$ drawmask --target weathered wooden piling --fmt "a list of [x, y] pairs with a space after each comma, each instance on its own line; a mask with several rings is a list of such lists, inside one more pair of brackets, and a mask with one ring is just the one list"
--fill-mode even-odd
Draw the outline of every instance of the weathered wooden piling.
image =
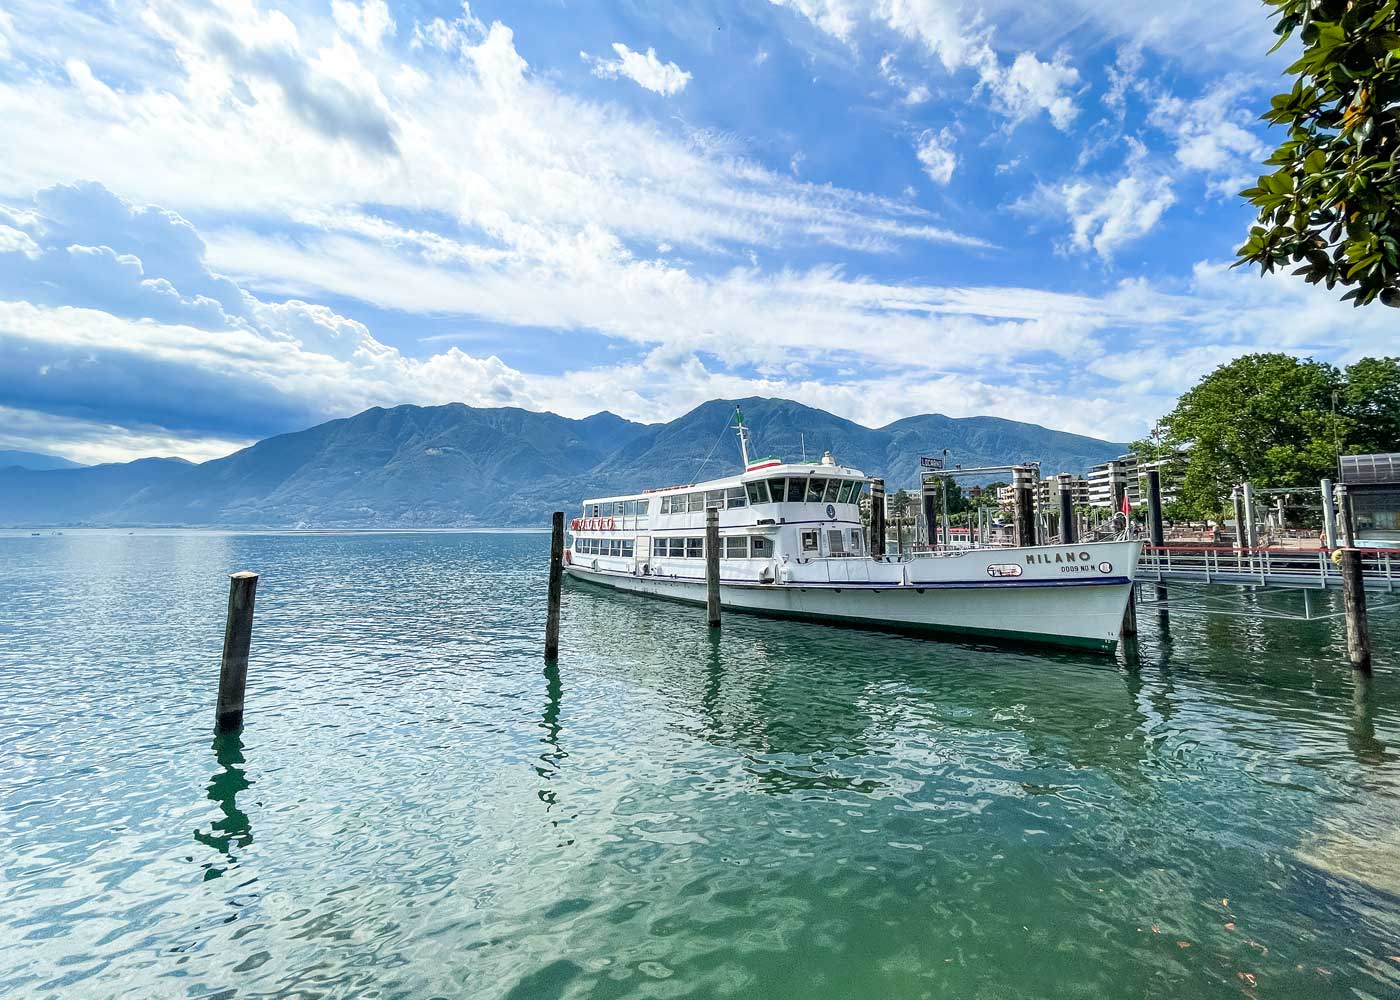
[[1033, 546], [1037, 544], [1036, 529], [1036, 516], [1034, 506], [1034, 493], [1035, 489], [1033, 468], [1026, 466], [1017, 466], [1013, 474], [1013, 485], [1015, 501], [1015, 523], [1016, 545], [1021, 546]]
[[707, 596], [707, 614], [708, 624], [713, 628], [719, 627], [721, 623], [719, 510], [711, 508], [706, 511], [705, 546]]
[[1340, 564], [1343, 588], [1348, 654], [1349, 660], [1353, 668], [1363, 673], [1370, 673], [1372, 664], [1369, 631], [1361, 554], [1359, 550], [1350, 547], [1340, 550]]
[[544, 655], [547, 660], [556, 659], [558, 655], [562, 594], [564, 542], [564, 514], [560, 510], [552, 514], [552, 531], [550, 557], [548, 576], [548, 594], [545, 650]]
[[[1162, 510], [1160, 470], [1150, 469], [1146, 472], [1148, 496], [1148, 522], [1149, 542], [1156, 550], [1164, 547], [1165, 541]], [[1155, 587], [1155, 596], [1158, 602], [1166, 603], [1167, 598], [1166, 587], [1159, 582]]]
[[1076, 544], [1078, 536], [1072, 497], [1072, 481], [1070, 475], [1062, 473], [1057, 476], [1059, 511], [1059, 533], [1061, 544]]
[[881, 558], [885, 555], [885, 485], [883, 479], [872, 479], [870, 485], [870, 536], [868, 549], [872, 557]]
[[1243, 485], [1242, 493], [1245, 521], [1245, 537], [1247, 547], [1251, 552], [1258, 547], [1258, 533], [1255, 518], [1255, 500], [1252, 483], [1246, 481]]
[[255, 595], [259, 575], [253, 572], [244, 571], [231, 574], [219, 687], [216, 708], [216, 732], [227, 732], [241, 728], [244, 716], [246, 680], [254, 611]]

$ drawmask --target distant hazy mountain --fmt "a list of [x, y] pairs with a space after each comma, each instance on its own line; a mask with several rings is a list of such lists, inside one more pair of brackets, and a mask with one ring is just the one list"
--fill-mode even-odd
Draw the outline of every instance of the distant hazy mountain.
[[[584, 497], [716, 478], [739, 470], [738, 444], [729, 426], [736, 400], [713, 400], [666, 424], [642, 425], [605, 412], [578, 420], [513, 408], [483, 409], [463, 406], [373, 408], [355, 416], [268, 439], [227, 457], [196, 465], [168, 459], [50, 471], [0, 469], [0, 525], [64, 524], [347, 527], [480, 526], [541, 525], [553, 509], [574, 510]], [[992, 417], [916, 416], [874, 430], [790, 400], [754, 398], [739, 401], [751, 430], [753, 456], [818, 459], [828, 449], [841, 462], [885, 478], [891, 488], [917, 483], [918, 456], [950, 449], [949, 461], [969, 466], [1040, 460], [1045, 473], [1077, 472], [1121, 453], [1126, 446]]]
[[0, 450], [0, 469], [17, 467], [32, 470], [46, 470], [80, 468], [81, 465], [58, 456], [43, 453], [15, 450]]

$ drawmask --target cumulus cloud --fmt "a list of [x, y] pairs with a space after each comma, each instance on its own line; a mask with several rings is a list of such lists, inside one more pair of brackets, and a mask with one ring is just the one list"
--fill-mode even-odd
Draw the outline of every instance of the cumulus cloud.
[[936, 183], [944, 185], [948, 184], [957, 165], [957, 156], [953, 151], [954, 137], [950, 129], [945, 128], [938, 131], [928, 130], [920, 135], [916, 144], [916, 155], [930, 179]]
[[1252, 180], [1268, 150], [1256, 132], [1256, 114], [1243, 104], [1243, 99], [1258, 89], [1250, 80], [1237, 76], [1229, 76], [1213, 83], [1198, 98], [1186, 100], [1171, 94], [1163, 94], [1153, 103], [1148, 122], [1173, 139], [1175, 159], [1182, 167], [1205, 174], [1211, 189], [1221, 194], [1233, 194]]
[[683, 70], [674, 62], [662, 62], [650, 46], [645, 53], [634, 52], [625, 43], [615, 42], [611, 45], [618, 58], [591, 57], [585, 52], [580, 53], [581, 58], [590, 64], [594, 75], [604, 79], [628, 78], [643, 88], [665, 96], [671, 96], [683, 90], [691, 79], [691, 74]]

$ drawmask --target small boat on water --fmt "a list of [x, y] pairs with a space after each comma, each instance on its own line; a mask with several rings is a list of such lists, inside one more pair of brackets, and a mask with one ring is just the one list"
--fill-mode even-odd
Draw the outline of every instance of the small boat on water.
[[719, 511], [721, 605], [730, 610], [831, 623], [1111, 651], [1117, 644], [1143, 543], [1131, 540], [1009, 547], [939, 549], [894, 555], [871, 554], [859, 508], [873, 481], [860, 470], [838, 464], [828, 452], [819, 462], [786, 462], [775, 457], [749, 461], [747, 429], [738, 414], [737, 429], [745, 471], [710, 481], [585, 500], [580, 516], [571, 520], [565, 572], [572, 579], [638, 594], [704, 604], [706, 597], [705, 523], [708, 509]]

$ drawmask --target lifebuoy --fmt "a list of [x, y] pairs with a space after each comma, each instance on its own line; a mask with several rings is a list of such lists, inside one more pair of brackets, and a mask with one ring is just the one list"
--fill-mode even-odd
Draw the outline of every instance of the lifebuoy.
[[607, 520], [607, 530], [616, 530], [616, 522], [615, 518], [609, 517]]

